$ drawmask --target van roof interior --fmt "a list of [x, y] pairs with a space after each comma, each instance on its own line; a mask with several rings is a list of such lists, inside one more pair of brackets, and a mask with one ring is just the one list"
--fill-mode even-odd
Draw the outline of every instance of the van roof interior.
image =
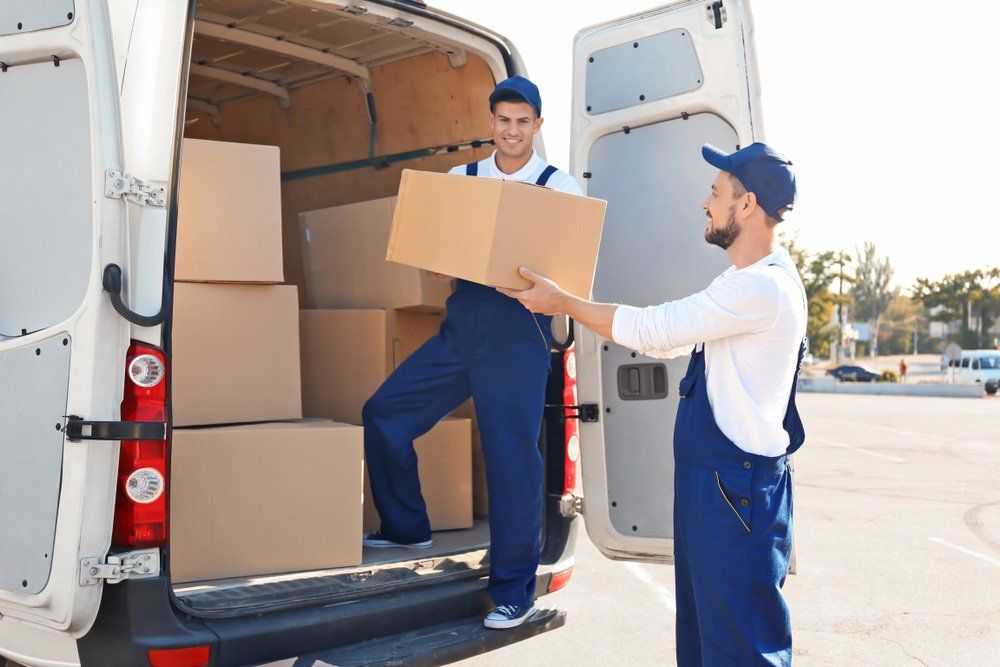
[[459, 44], [407, 25], [407, 19], [378, 16], [354, 4], [345, 8], [307, 0], [200, 0], [197, 8], [186, 111], [185, 137], [279, 146], [281, 152], [283, 239], [286, 281], [304, 287], [297, 216], [300, 212], [394, 195], [402, 168], [440, 171], [487, 156], [492, 151], [486, 101], [496, 79], [486, 60]]

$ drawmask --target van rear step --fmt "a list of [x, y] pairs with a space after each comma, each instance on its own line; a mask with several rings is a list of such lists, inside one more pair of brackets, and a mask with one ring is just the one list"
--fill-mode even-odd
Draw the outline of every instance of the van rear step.
[[[368, 667], [405, 665], [409, 667], [429, 667], [446, 664], [488, 652], [563, 626], [566, 620], [566, 612], [558, 609], [539, 609], [520, 626], [506, 630], [491, 630], [484, 627], [480, 617], [468, 618], [352, 645], [329, 651], [300, 656], [294, 662], [295, 667], [307, 667], [323, 665], [335, 665], [339, 667]], [[281, 661], [270, 665], [287, 665], [290, 661]]]

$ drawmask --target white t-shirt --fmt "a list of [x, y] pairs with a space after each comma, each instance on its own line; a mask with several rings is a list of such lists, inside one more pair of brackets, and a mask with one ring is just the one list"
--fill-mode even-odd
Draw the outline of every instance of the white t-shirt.
[[[532, 148], [532, 156], [523, 167], [513, 174], [505, 174], [495, 165], [496, 150], [488, 157], [478, 162], [478, 176], [482, 176], [506, 180], [521, 181], [535, 183], [542, 173], [549, 165]], [[548, 179], [546, 187], [570, 194], [581, 195], [582, 191], [576, 179], [569, 174], [558, 169]], [[463, 175], [467, 172], [464, 164], [451, 169], [449, 173]]]
[[719, 429], [743, 451], [768, 456], [784, 454], [790, 440], [782, 425], [787, 407], [799, 349], [806, 331], [807, 309], [805, 292], [793, 261], [787, 251], [781, 248], [752, 265], [738, 270], [733, 266], [716, 278], [706, 290], [679, 300], [645, 308], [619, 306], [614, 316], [612, 334], [615, 342], [652, 357], [671, 358], [690, 353], [694, 345], [704, 342], [708, 397]]

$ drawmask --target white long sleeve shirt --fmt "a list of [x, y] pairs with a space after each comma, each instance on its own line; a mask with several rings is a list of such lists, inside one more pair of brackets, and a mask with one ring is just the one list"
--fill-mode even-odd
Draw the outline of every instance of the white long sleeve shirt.
[[619, 305], [613, 320], [612, 335], [615, 342], [652, 357], [671, 358], [690, 353], [695, 344], [704, 343], [708, 398], [719, 429], [743, 451], [768, 456], [784, 454], [790, 440], [782, 425], [787, 407], [800, 345], [806, 330], [807, 309], [805, 292], [796, 268], [788, 252], [782, 248], [749, 266], [738, 270], [733, 266], [719, 276], [703, 291], [679, 300], [644, 308]]

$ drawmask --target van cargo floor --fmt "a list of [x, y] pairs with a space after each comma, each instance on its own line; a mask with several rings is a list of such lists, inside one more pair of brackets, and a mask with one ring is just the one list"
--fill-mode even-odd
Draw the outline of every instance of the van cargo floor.
[[173, 587], [176, 601], [183, 611], [194, 616], [225, 618], [341, 601], [376, 595], [395, 589], [485, 574], [488, 569], [489, 526], [487, 521], [481, 520], [470, 529], [434, 532], [432, 548], [418, 550], [403, 548], [363, 549], [363, 562], [360, 566], [178, 584]]

